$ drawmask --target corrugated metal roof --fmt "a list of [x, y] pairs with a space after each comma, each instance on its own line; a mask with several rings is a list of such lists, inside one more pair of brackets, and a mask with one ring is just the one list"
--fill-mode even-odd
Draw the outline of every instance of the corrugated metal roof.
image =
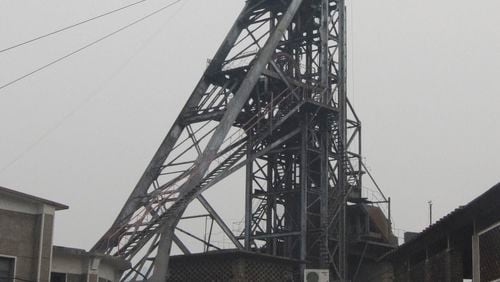
[[385, 256], [383, 258], [394, 257], [410, 249], [420, 243], [430, 238], [438, 236], [442, 236], [453, 230], [472, 223], [474, 217], [480, 216], [483, 209], [492, 205], [496, 206], [500, 205], [500, 182], [466, 205], [464, 206], [460, 206], [425, 229], [411, 241], [407, 242]]

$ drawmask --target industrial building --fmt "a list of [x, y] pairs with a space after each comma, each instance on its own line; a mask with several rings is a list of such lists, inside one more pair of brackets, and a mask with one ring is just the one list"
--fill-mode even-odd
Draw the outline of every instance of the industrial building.
[[[344, 0], [246, 0], [244, 6], [180, 112], [114, 220], [90, 251], [53, 245], [55, 211], [69, 209], [64, 205], [0, 187], [0, 282], [13, 280], [50, 282], [165, 281], [342, 281], [380, 282], [461, 281], [472, 278], [474, 282], [500, 281], [500, 184], [467, 205], [459, 208], [400, 246], [393, 232], [390, 198], [386, 197], [364, 163], [362, 144], [362, 124], [348, 96], [347, 6]], [[239, 204], [244, 208], [242, 231], [233, 231], [204, 193], [239, 171], [244, 175], [237, 184], [244, 196]], [[46, 66], [54, 64], [179, 2], [174, 2]], [[213, 238], [216, 230], [231, 243], [230, 247], [218, 244]], [[191, 223], [186, 229], [182, 224], [190, 220], [204, 220], [205, 229]], [[186, 214], [196, 204], [195, 213]], [[375, 187], [366, 194], [368, 184]]]
[[82, 281], [94, 282], [119, 281], [123, 271], [129, 268], [129, 263], [120, 258], [91, 253], [78, 249], [53, 246], [53, 240], [55, 216], [57, 211], [67, 210], [69, 206], [6, 188], [0, 186], [0, 281], [6, 281], [73, 282]]
[[124, 270], [129, 269], [130, 265], [128, 262], [120, 258], [99, 254], [91, 253], [81, 249], [70, 248], [58, 246], [53, 246], [53, 253], [51, 273], [51, 282], [75, 282], [79, 281], [98, 282], [111, 282], [120, 281], [120, 279]]
[[0, 187], [0, 276], [19, 279], [23, 279], [29, 281], [49, 281], [52, 255], [52, 243], [55, 215], [56, 211], [64, 210], [68, 209], [68, 206], [5, 188]]
[[[396, 247], [391, 230], [389, 201], [378, 187], [374, 188], [375, 197], [367, 197], [365, 187], [374, 180], [363, 181], [363, 175], [369, 174], [362, 158], [361, 122], [347, 96], [346, 6], [344, 1], [324, 0], [297, 0], [275, 1], [247, 0], [242, 9], [184, 106], [111, 226], [104, 233], [91, 250], [125, 258], [133, 262], [132, 268], [123, 276], [125, 280], [163, 281], [179, 274], [172, 266], [183, 257], [170, 257], [172, 248], [180, 249], [187, 260], [196, 261], [186, 273], [195, 275], [195, 264], [213, 263], [210, 258], [230, 256], [225, 267], [232, 268], [236, 260], [252, 266], [256, 258], [246, 254], [271, 256], [270, 265], [282, 263], [283, 259], [292, 262], [290, 270], [280, 272], [278, 280], [275, 273], [267, 275], [264, 281], [286, 281], [291, 274], [295, 282], [314, 269], [327, 272], [331, 279], [345, 281], [362, 276], [378, 257]], [[238, 170], [245, 171], [237, 185], [244, 194], [244, 229], [236, 234], [203, 193], [228, 178]], [[212, 221], [214, 227], [204, 232], [192, 224], [187, 228], [181, 227], [185, 221], [203, 218]], [[269, 265], [238, 273], [245, 282], [268, 269]], [[220, 230], [232, 245], [222, 247], [213, 242], [214, 229]], [[183, 215], [193, 204], [200, 203], [201, 208], [188, 216]], [[216, 255], [210, 252], [237, 249], [237, 253]], [[203, 251], [194, 247], [190, 240], [203, 243]], [[208, 256], [195, 255], [201, 251]]]
[[500, 280], [500, 184], [497, 184], [486, 192], [466, 205], [456, 209], [386, 256], [385, 260], [390, 261], [394, 267], [394, 281], [400, 282], [413, 281], [462, 281], [466, 278], [476, 282]]
[[[380, 258], [369, 258], [356, 272], [355, 281], [371, 282], [448, 281], [462, 281], [467, 278], [477, 282], [488, 281], [497, 281], [500, 277], [500, 183], [466, 205], [458, 208], [421, 232], [408, 237], [405, 243]], [[69, 209], [65, 205], [2, 187], [0, 187], [0, 221], [2, 225], [0, 232], [0, 281], [43, 281], [60, 282], [93, 281], [98, 282], [119, 281], [124, 271], [130, 268], [130, 263], [118, 257], [88, 252], [81, 249], [53, 246], [52, 240], [56, 211]], [[247, 251], [225, 250], [198, 254], [174, 256], [171, 259], [171, 269], [168, 281], [293, 281], [293, 272], [300, 261]], [[383, 240], [394, 243], [395, 237], [378, 224], [365, 234], [380, 238], [390, 236]], [[374, 223], [378, 213], [372, 213], [368, 222]], [[351, 214], [357, 214], [352, 209]]]

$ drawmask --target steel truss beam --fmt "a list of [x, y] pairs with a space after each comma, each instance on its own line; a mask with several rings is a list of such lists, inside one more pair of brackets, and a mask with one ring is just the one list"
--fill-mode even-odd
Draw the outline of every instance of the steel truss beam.
[[[187, 236], [202, 243], [204, 251], [221, 248], [211, 241], [211, 235], [201, 236], [178, 226], [191, 202], [197, 198], [207, 213], [200, 217], [212, 219], [211, 232], [215, 223], [236, 248], [302, 260], [301, 268], [297, 275], [306, 267], [326, 267], [335, 271], [335, 279], [346, 281], [349, 275], [347, 266], [348, 242], [346, 235], [346, 206], [348, 201], [358, 201], [361, 196], [361, 125], [346, 97], [345, 10], [344, 0], [248, 0], [246, 4], [164, 140], [111, 227], [94, 246], [93, 251], [120, 256], [133, 262], [133, 269], [124, 276], [123, 280], [166, 281], [172, 241], [185, 254], [192, 253], [191, 248], [183, 241], [182, 236]], [[235, 235], [201, 193], [207, 190], [242, 167], [246, 167], [245, 227], [242, 233]], [[195, 219], [201, 216], [190, 216], [183, 219]]]

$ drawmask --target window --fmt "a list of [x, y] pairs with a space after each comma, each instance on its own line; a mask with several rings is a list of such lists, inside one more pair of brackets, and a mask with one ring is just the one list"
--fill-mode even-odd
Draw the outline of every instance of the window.
[[0, 257], [0, 282], [13, 282], [14, 280], [14, 272], [15, 260], [14, 258], [4, 257]]
[[66, 275], [67, 274], [63, 273], [52, 272], [50, 277], [50, 281], [53, 282], [66, 282]]

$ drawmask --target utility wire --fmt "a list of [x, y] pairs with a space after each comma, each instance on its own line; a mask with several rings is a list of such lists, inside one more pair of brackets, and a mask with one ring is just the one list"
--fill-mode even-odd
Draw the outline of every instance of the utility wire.
[[135, 2], [125, 6], [115, 9], [99, 15], [71, 25], [58, 29], [54, 31], [34, 38], [14, 45], [3, 49], [0, 49], [0, 53], [4, 53], [5, 52], [22, 46], [33, 42], [42, 39], [56, 34], [73, 28], [84, 24], [92, 21], [106, 16], [120, 11], [147, 1], [148, 0], [142, 0]]
[[16, 163], [21, 159], [28, 153], [49, 136], [55, 131], [61, 127], [65, 122], [73, 116], [87, 104], [91, 102], [110, 82], [122, 72], [139, 53], [143, 51], [145, 47], [161, 33], [167, 25], [166, 24], [172, 20], [183, 7], [186, 2], [183, 2], [173, 16], [169, 18], [163, 23], [162, 27], [153, 34], [136, 50], [132, 56], [128, 58], [126, 62], [119, 67], [107, 80], [90, 95], [83, 100], [84, 101], [67, 114], [52, 127], [47, 130], [36, 140], [21, 153], [0, 169], [0, 176], [9, 168]]
[[177, 0], [173, 2], [158, 9], [151, 13], [144, 16], [139, 19], [116, 30], [92, 42], [61, 57], [28, 73], [17, 78], [7, 83], [0, 86], [0, 90], [2, 90], [13, 84], [14, 84], [30, 76], [51, 66], [86, 49], [124, 30], [134, 25], [147, 19], [152, 16], [157, 14], [178, 3], [183, 0]]

